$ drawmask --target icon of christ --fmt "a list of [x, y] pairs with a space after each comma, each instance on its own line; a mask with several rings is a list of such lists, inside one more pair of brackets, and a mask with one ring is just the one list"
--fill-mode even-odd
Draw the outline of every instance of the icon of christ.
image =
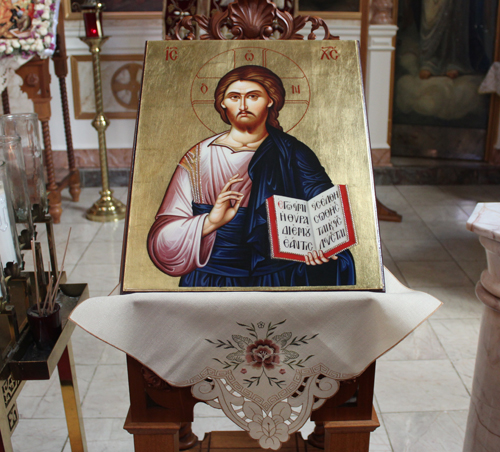
[[261, 66], [241, 66], [229, 72], [220, 79], [215, 92], [214, 106], [224, 122], [231, 126], [229, 130], [206, 139], [192, 147], [182, 158], [172, 178], [148, 236], [148, 251], [151, 259], [160, 270], [172, 276], [180, 277], [180, 287], [245, 287], [324, 286], [356, 285], [355, 262], [350, 251], [345, 250], [328, 259], [321, 251], [308, 252], [303, 263], [271, 258], [266, 202], [273, 194], [308, 200], [332, 187], [332, 182], [314, 152], [303, 143], [283, 131], [277, 118], [284, 105], [286, 93], [281, 80], [273, 71]]

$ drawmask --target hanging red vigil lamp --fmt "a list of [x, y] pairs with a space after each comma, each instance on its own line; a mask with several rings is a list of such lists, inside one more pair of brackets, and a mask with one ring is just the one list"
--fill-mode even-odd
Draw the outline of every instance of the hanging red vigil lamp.
[[102, 11], [105, 5], [101, 2], [96, 0], [87, 0], [82, 4], [80, 6], [81, 11], [83, 14], [86, 37], [89, 38], [94, 38], [103, 37], [102, 18]]

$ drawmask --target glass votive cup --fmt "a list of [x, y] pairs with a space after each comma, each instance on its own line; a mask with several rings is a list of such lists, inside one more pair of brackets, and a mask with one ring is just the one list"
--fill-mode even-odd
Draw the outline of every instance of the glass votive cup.
[[28, 188], [23, 152], [21, 144], [21, 138], [18, 136], [0, 136], [0, 160], [5, 161], [7, 175], [9, 179], [9, 183], [10, 195], [13, 207], [16, 223], [31, 223], [31, 205]]
[[5, 161], [0, 161], [0, 258], [4, 266], [11, 262], [21, 264], [21, 255], [12, 202], [10, 196], [11, 191], [9, 185], [9, 178], [7, 170], [7, 165]]
[[32, 206], [39, 205], [43, 212], [48, 213], [48, 205], [42, 153], [38, 115], [34, 113], [22, 113], [18, 114], [1, 115], [0, 119], [0, 133], [6, 136], [20, 136], [22, 145], [29, 197]]

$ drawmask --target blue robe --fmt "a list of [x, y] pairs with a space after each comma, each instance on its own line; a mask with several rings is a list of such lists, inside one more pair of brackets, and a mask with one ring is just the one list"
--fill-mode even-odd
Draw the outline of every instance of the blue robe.
[[[356, 279], [354, 261], [349, 249], [337, 254], [338, 259], [321, 265], [309, 266], [303, 263], [271, 258], [269, 236], [267, 222], [266, 199], [274, 195], [281, 195], [304, 200], [308, 200], [334, 186], [313, 151], [291, 135], [268, 126], [269, 135], [259, 147], [250, 162], [248, 173], [252, 181], [252, 186], [248, 206], [240, 209], [232, 221], [218, 229], [211, 256], [206, 266], [195, 270], [181, 278], [180, 287], [267, 287], [356, 285]], [[210, 212], [213, 206], [204, 204], [193, 203], [193, 214], [197, 215]]]

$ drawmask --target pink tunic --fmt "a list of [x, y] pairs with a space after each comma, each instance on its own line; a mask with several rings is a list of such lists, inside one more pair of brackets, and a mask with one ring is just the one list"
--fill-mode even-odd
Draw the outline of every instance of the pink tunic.
[[208, 214], [193, 216], [192, 202], [203, 204], [214, 205], [219, 194], [229, 179], [237, 173], [244, 181], [233, 184], [230, 190], [241, 192], [244, 196], [241, 207], [247, 207], [252, 184], [248, 174], [248, 165], [255, 151], [242, 151], [236, 152], [224, 145], [212, 144], [215, 140], [226, 132], [203, 140], [184, 155], [175, 171], [148, 237], [148, 247], [151, 258], [160, 269], [171, 276], [182, 276], [206, 265], [210, 257], [217, 232], [215, 231], [202, 238], [203, 223]]

